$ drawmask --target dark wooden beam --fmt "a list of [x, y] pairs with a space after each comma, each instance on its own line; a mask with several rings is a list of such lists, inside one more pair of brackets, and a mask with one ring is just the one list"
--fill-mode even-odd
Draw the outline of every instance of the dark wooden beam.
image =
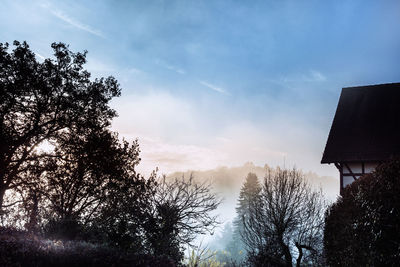
[[361, 176], [364, 174], [362, 173], [344, 173], [343, 176]]
[[341, 163], [334, 163], [336, 167], [339, 171], [340, 175], [340, 195], [342, 195], [343, 187], [343, 167]]
[[357, 179], [355, 175], [349, 167], [347, 163], [344, 163], [344, 166], [347, 168], [351, 175], [348, 176], [353, 176], [354, 180], [358, 180]]

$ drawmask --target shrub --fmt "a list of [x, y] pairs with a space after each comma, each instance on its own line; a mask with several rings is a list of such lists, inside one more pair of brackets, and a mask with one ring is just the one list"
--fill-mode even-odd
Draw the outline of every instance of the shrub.
[[325, 251], [328, 264], [332, 266], [393, 266], [400, 262], [400, 160], [396, 159], [388, 163], [380, 165], [373, 173], [364, 176], [359, 179], [344, 189], [341, 197], [326, 212], [324, 239]]
[[38, 267], [57, 266], [61, 267], [68, 266], [94, 266], [98, 267], [115, 266], [166, 266], [174, 266], [173, 262], [168, 258], [155, 256], [129, 253], [102, 245], [98, 245], [85, 242], [71, 241], [54, 241], [46, 239], [42, 239], [35, 235], [19, 230], [8, 228], [0, 228], [0, 266], [20, 266]]

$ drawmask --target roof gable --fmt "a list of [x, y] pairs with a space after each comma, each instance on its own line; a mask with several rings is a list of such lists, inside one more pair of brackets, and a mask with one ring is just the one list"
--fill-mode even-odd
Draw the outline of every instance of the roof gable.
[[400, 83], [393, 83], [391, 84], [386, 84], [343, 88], [341, 94], [335, 115], [328, 138], [321, 163], [347, 162], [366, 161], [380, 161], [388, 159], [393, 156], [400, 156]]

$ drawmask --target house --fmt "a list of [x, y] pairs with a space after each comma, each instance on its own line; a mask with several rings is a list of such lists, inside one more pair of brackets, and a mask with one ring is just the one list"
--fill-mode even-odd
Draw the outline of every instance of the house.
[[379, 164], [388, 160], [394, 157], [400, 156], [400, 83], [385, 84], [343, 88], [340, 96], [338, 105], [328, 138], [321, 162], [324, 164], [335, 164], [340, 174], [340, 191], [349, 184], [364, 174], [372, 172]]

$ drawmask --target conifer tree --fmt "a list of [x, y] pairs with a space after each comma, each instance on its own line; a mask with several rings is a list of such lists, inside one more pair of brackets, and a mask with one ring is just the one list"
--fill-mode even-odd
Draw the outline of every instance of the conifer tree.
[[257, 177], [255, 173], [248, 173], [245, 181], [241, 189], [238, 201], [238, 205], [236, 209], [237, 215], [236, 219], [234, 221], [234, 228], [233, 239], [231, 243], [229, 244], [227, 249], [230, 250], [233, 260], [238, 261], [244, 260], [245, 253], [245, 245], [241, 237], [244, 230], [244, 225], [250, 214], [252, 209], [258, 208], [261, 204], [261, 186]]

